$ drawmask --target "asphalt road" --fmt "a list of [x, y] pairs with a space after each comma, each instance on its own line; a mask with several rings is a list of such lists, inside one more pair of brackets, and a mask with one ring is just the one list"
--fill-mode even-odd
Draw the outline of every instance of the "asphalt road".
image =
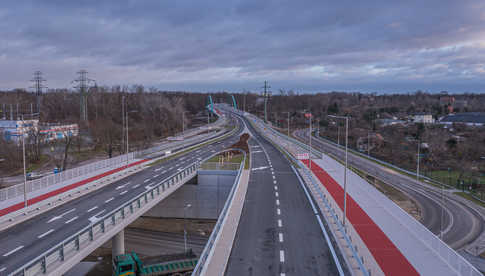
[[247, 124], [254, 136], [250, 139], [252, 168], [249, 179], [248, 189], [234, 243], [225, 274], [230, 275], [338, 275], [327, 245], [310, 204], [288, 160], [269, 142], [255, 131], [251, 126]]
[[221, 141], [213, 143], [200, 149], [195, 150], [146, 169], [79, 198], [71, 201], [38, 216], [0, 232], [0, 275], [6, 275], [77, 232], [90, 224], [90, 219], [92, 220], [119, 207], [127, 201], [146, 191], [146, 186], [156, 182], [160, 182], [176, 172], [179, 168], [183, 168], [198, 160], [204, 159], [215, 153], [224, 149], [238, 141], [241, 130], [241, 121], [237, 119], [239, 128], [237, 132]]
[[[441, 229], [443, 229], [443, 240], [451, 247], [455, 249], [460, 249], [476, 239], [482, 232], [484, 228], [483, 222], [480, 215], [474, 210], [453, 199], [445, 193], [445, 197], [444, 206], [442, 203], [442, 196], [439, 190], [419, 183], [413, 178], [403, 175], [369, 160], [353, 154], [349, 152], [348, 157], [349, 165], [375, 176], [388, 184], [401, 190], [410, 195], [421, 206], [421, 223], [435, 234], [439, 235]], [[329, 153], [344, 161], [345, 151], [337, 147], [318, 138], [312, 138], [312, 145], [325, 153]], [[306, 142], [308, 141], [308, 131], [298, 130], [293, 134]], [[444, 210], [444, 218], [441, 225], [442, 210]]]

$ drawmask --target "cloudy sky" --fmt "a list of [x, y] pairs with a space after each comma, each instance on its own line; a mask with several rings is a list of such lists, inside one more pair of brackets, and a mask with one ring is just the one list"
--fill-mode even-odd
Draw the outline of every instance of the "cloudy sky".
[[128, 84], [141, 84], [169, 90], [212, 91], [224, 90], [239, 91], [243, 89], [257, 91], [266, 79], [275, 90], [282, 88], [308, 92], [334, 90], [391, 93], [424, 90], [434, 92], [445, 90], [453, 92], [485, 92], [485, 0], [407, 0], [403, 1], [373, 0], [360, 1], [350, 0], [328, 1], [214, 0], [95, 0], [74, 1], [62, 0], [1, 0], [0, 5], [0, 89], [27, 88], [34, 70], [41, 70], [52, 88], [72, 87], [71, 82], [79, 69], [86, 69], [91, 77], [101, 85]]

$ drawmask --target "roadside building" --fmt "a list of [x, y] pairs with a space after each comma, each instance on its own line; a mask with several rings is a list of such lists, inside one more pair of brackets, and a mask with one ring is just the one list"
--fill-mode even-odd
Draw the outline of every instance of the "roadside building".
[[417, 113], [412, 116], [413, 123], [419, 123], [430, 124], [435, 122], [435, 121], [432, 115], [427, 113]]
[[395, 119], [376, 119], [375, 121], [377, 125], [381, 126], [382, 127], [396, 125], [405, 125], [406, 123], [406, 121]]
[[45, 124], [47, 125], [42, 125], [41, 128], [40, 132], [45, 142], [48, 142], [60, 139], [64, 139], [67, 136], [78, 136], [79, 134], [79, 126], [76, 124]]
[[481, 126], [485, 125], [485, 112], [465, 112], [467, 113], [463, 113], [451, 114], [443, 117], [439, 120], [439, 124], [450, 125], [454, 123], [458, 123], [465, 124], [469, 126]]
[[29, 132], [33, 131], [37, 131], [39, 127], [39, 120], [0, 120], [0, 131], [3, 137], [7, 141], [20, 142], [23, 135], [25, 139], [29, 136]]

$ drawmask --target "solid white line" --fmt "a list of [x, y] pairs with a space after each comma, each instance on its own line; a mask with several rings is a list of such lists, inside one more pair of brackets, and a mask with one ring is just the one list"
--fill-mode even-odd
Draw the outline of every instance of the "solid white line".
[[16, 252], [24, 247], [23, 245], [21, 246], [20, 246], [3, 255], [5, 257], [6, 257]]
[[119, 194], [122, 195], [128, 192], [129, 191], [124, 191]]
[[110, 201], [114, 200], [114, 197], [111, 197], [111, 198], [105, 201], [105, 203], [109, 203]]
[[98, 206], [96, 206], [92, 208], [87, 210], [88, 213], [98, 208]]
[[283, 242], [283, 234], [281, 233], [279, 233], [279, 242]]
[[278, 197], [279, 197], [279, 193], [277, 192], [275, 192], [275, 196]]
[[277, 214], [280, 215], [281, 215], [281, 212], [279, 208], [277, 208]]
[[282, 227], [282, 220], [280, 219], [278, 219], [278, 227]]
[[280, 250], [280, 262], [284, 262], [285, 260], [284, 251], [282, 250]]
[[279, 200], [277, 198], [276, 203], [276, 205], [279, 206], [280, 204]]
[[79, 217], [77, 216], [74, 217], [65, 222], [65, 224], [67, 224], [77, 219]]
[[40, 239], [53, 232], [54, 230], [55, 229], [50, 229], [50, 230], [38, 236], [39, 240]]

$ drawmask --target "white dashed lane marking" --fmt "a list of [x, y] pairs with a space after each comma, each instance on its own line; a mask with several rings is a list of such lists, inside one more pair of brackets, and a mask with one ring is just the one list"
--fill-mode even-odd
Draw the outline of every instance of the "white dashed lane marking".
[[110, 201], [114, 200], [114, 197], [111, 197], [111, 198], [105, 201], [105, 203], [109, 203]]
[[285, 254], [283, 250], [280, 250], [280, 262], [285, 262]]
[[124, 191], [119, 194], [122, 195], [123, 195], [129, 191]]
[[88, 213], [98, 208], [98, 206], [96, 206], [87, 210]]
[[279, 233], [279, 241], [280, 243], [283, 242], [283, 234], [281, 233]]
[[23, 244], [22, 246], [18, 246], [18, 247], [12, 250], [7, 253], [6, 253], [2, 256], [6, 257], [16, 252], [24, 247]]
[[278, 219], [278, 227], [282, 227], [282, 220], [280, 219]]
[[277, 214], [280, 215], [281, 215], [281, 211], [278, 207], [277, 209]]
[[65, 222], [65, 224], [68, 224], [73, 221], [79, 218], [77, 217], [79, 216], [76, 216], [72, 218]]
[[50, 229], [50, 230], [38, 236], [39, 240], [40, 239], [46, 236], [54, 231], [54, 229]]

